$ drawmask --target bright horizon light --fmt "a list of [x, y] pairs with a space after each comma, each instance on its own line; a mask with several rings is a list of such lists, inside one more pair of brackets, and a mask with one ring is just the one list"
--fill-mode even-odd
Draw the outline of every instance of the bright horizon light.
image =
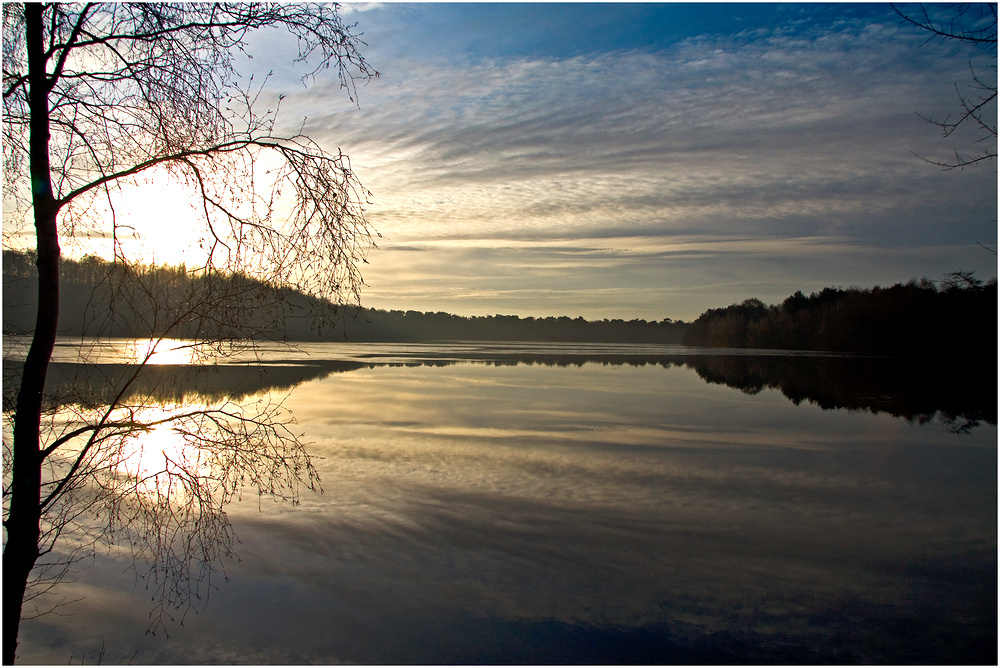
[[[179, 182], [166, 174], [153, 174], [146, 183], [125, 186], [116, 198], [115, 213], [119, 230], [119, 242], [128, 258], [134, 258], [150, 264], [201, 266], [208, 256], [209, 233], [203, 214], [200, 210], [201, 204], [190, 187]], [[107, 259], [111, 256], [109, 248], [99, 255]]]

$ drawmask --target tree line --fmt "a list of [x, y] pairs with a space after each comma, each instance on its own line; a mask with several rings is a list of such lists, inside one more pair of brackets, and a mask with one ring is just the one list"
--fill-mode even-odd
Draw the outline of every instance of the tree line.
[[681, 341], [686, 345], [697, 346], [850, 352], [925, 357], [973, 356], [995, 360], [997, 347], [997, 286], [995, 278], [985, 284], [968, 272], [953, 272], [938, 284], [926, 279], [867, 289], [827, 287], [806, 297], [800, 290], [777, 305], [766, 305], [758, 299], [751, 299], [723, 308], [709, 309], [689, 325]]
[[[78, 261], [60, 257], [59, 266], [61, 299], [58, 332], [62, 336], [85, 336], [155, 338], [160, 337], [183, 338], [212, 341], [241, 340], [249, 337], [282, 338], [287, 325], [294, 326], [296, 319], [310, 319], [310, 326], [320, 329], [335, 310], [330, 304], [289, 288], [283, 288], [245, 274], [187, 269], [184, 265], [174, 266], [109, 261], [93, 256], [87, 256]], [[8, 334], [30, 334], [33, 330], [37, 305], [34, 254], [3, 250], [4, 296], [4, 331]]]
[[572, 318], [567, 316], [539, 318], [512, 315], [460, 316], [442, 312], [428, 312], [392, 310], [367, 310], [343, 321], [344, 336], [349, 340], [362, 341], [417, 341], [440, 340], [525, 341], [614, 343], [679, 344], [686, 324], [682, 321], [675, 322], [669, 319], [658, 321], [610, 319], [588, 321], [582, 317]]
[[[241, 274], [209, 275], [180, 266], [122, 264], [88, 256], [79, 260], [61, 259], [63, 302], [59, 325], [61, 335], [89, 335], [100, 315], [100, 335], [126, 337], [169, 336], [182, 338], [200, 336], [225, 327], [227, 322], [239, 322], [242, 331], [251, 331], [271, 339], [301, 341], [404, 342], [455, 340], [678, 344], [691, 346], [848, 352], [923, 357], [980, 356], [995, 360], [997, 339], [997, 285], [994, 278], [985, 283], [967, 272], [954, 272], [938, 283], [926, 279], [867, 289], [827, 287], [806, 297], [800, 290], [774, 306], [753, 298], [726, 307], [708, 309], [691, 323], [665, 318], [659, 321], [611, 319], [595, 320], [567, 316], [538, 318], [512, 315], [461, 316], [443, 312], [366, 309], [350, 305], [335, 305], [288, 287], [279, 287]], [[33, 298], [35, 269], [33, 253], [3, 251], [5, 333], [30, 333], [35, 311]], [[185, 305], [215, 291], [226, 296], [211, 310], [183, 320]]]
[[[181, 338], [203, 335], [209, 327], [218, 328], [226, 317], [238, 319], [246, 327], [271, 339], [299, 341], [344, 340], [355, 342], [408, 342], [442, 340], [531, 341], [679, 344], [687, 324], [667, 318], [659, 321], [608, 319], [588, 321], [582, 317], [521, 317], [514, 315], [462, 316], [442, 312], [366, 309], [351, 305], [335, 305], [288, 287], [277, 287], [240, 274], [212, 276], [180, 266], [161, 266], [113, 263], [90, 255], [79, 260], [61, 259], [63, 301], [60, 314], [60, 335], [90, 335], [96, 316], [101, 316], [101, 335], [124, 337], [168, 336]], [[30, 332], [36, 308], [33, 300], [35, 268], [33, 254], [3, 251], [4, 292], [4, 328], [7, 333]], [[195, 317], [179, 322], [186, 304], [196, 299], [204, 302], [204, 294], [214, 289], [228, 297], [208, 312], [218, 322], [207, 322], [205, 309]]]

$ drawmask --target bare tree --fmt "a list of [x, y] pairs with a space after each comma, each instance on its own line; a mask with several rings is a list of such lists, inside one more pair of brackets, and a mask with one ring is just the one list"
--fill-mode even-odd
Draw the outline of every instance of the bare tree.
[[[307, 63], [305, 83], [332, 67], [353, 100], [356, 83], [377, 76], [358, 51], [363, 43], [332, 4], [3, 4], [3, 94], [5, 245], [32, 228], [38, 283], [37, 316], [14, 405], [4, 432], [3, 662], [13, 664], [25, 602], [62, 578], [75, 550], [89, 551], [96, 542], [129, 549], [160, 587], [160, 610], [182, 608], [204, 593], [215, 559], [231, 552], [231, 535], [221, 505], [245, 488], [294, 498], [299, 485], [316, 481], [308, 457], [277, 405], [226, 401], [213, 405], [158, 406], [151, 396], [139, 401], [127, 392], [166, 336], [189, 335], [191, 349], [225, 352], [265, 331], [257, 309], [239, 308], [266, 293], [274, 306], [274, 287], [304, 291], [333, 303], [358, 299], [362, 281], [357, 269], [374, 243], [363, 209], [368, 197], [344, 155], [327, 153], [306, 136], [276, 132], [277, 104], [261, 113], [268, 98], [261, 84], [240, 77], [235, 67], [252, 31], [283, 27], [299, 41], [299, 61]], [[117, 271], [114, 287], [138, 298], [140, 320], [151, 340], [109, 405], [49, 402], [44, 391], [58, 331], [61, 245], [95, 232], [110, 234]], [[205, 260], [194, 270], [185, 295], [168, 299], [122, 243], [127, 232], [113, 213], [118, 193], [152, 174], [186, 184], [198, 199]], [[156, 465], [135, 454], [136, 447], [164, 429], [186, 444], [185, 455], [163, 449]], [[97, 317], [93, 335], [109, 331]]]
[[921, 158], [946, 170], [959, 169], [995, 159], [997, 155], [997, 116], [996, 112], [997, 78], [996, 54], [997, 42], [997, 7], [995, 3], [969, 3], [971, 4], [921, 6], [913, 12], [904, 11], [894, 5], [894, 10], [907, 23], [923, 30], [928, 34], [928, 41], [937, 39], [960, 42], [980, 49], [995, 61], [984, 71], [969, 62], [969, 79], [964, 85], [954, 84], [960, 110], [957, 114], [938, 119], [922, 116], [926, 121], [938, 127], [945, 138], [951, 138], [960, 130], [967, 130], [973, 133], [976, 148], [971, 151], [954, 150], [954, 159], [949, 161]]

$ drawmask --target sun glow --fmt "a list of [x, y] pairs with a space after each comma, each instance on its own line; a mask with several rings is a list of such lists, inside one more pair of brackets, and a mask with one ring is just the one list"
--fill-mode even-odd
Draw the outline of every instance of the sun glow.
[[148, 363], [162, 365], [184, 365], [196, 363], [193, 346], [191, 341], [176, 339], [161, 339], [154, 341], [146, 341], [136, 340], [127, 342], [128, 347], [133, 348], [125, 354], [134, 354], [137, 360], [148, 359]]
[[117, 240], [127, 257], [154, 264], [160, 264], [197, 266], [203, 264], [207, 255], [211, 236], [202, 204], [190, 188], [165, 174], [150, 177], [142, 183], [123, 187], [114, 207], [114, 221], [117, 227]]
[[168, 424], [160, 424], [138, 438], [135, 447], [130, 447], [119, 466], [121, 471], [140, 481], [150, 480], [166, 473], [176, 472], [187, 468], [190, 454], [181, 434]]
[[223, 261], [243, 240], [243, 232], [237, 230], [240, 220], [270, 220], [269, 215], [274, 213], [279, 221], [291, 211], [288, 195], [280, 195], [276, 180], [283, 164], [279, 158], [266, 154], [238, 157], [230, 164], [218, 166], [218, 173], [208, 175], [204, 181], [160, 167], [145, 171], [133, 181], [116, 183], [110, 192], [97, 194], [95, 199], [79, 204], [74, 216], [85, 223], [76, 228], [75, 237], [81, 244], [81, 254], [92, 253], [110, 258], [116, 249], [128, 260], [160, 265], [203, 266], [214, 252], [214, 261]]
[[[189, 494], [189, 490], [199, 485], [198, 480], [209, 474], [211, 467], [205, 462], [202, 451], [186, 439], [182, 424], [174, 421], [167, 421], [152, 426], [124, 442], [115, 468], [120, 475], [134, 482], [138, 492], [145, 496], [158, 498], [173, 497], [178, 500]], [[148, 410], [152, 422], [170, 417], [171, 413], [166, 407]]]

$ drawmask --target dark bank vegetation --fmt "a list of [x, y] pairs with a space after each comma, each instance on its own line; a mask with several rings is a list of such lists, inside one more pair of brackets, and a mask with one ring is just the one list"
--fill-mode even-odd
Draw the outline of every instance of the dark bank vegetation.
[[[460, 316], [442, 312], [364, 309], [354, 306], [334, 305], [290, 288], [277, 287], [241, 274], [210, 276], [178, 266], [128, 265], [88, 256], [79, 261], [61, 260], [63, 302], [60, 318], [60, 334], [83, 337], [98, 331], [105, 336], [194, 338], [234, 322], [241, 330], [276, 340], [301, 341], [408, 342], [456, 340], [679, 344], [689, 346], [846, 352], [913, 357], [970, 357], [995, 361], [997, 340], [997, 281], [983, 282], [968, 272], [953, 272], [938, 283], [925, 279], [870, 289], [827, 287], [806, 297], [800, 290], [775, 306], [753, 298], [722, 308], [708, 309], [691, 324], [668, 318], [658, 321], [610, 319], [588, 321], [581, 317]], [[5, 334], [29, 333], [34, 324], [34, 254], [3, 251]], [[226, 296], [211, 309], [186, 314], [187, 303], [206, 303], [214, 291]]]
[[[829, 351], [912, 357], [978, 357], [984, 360], [996, 360], [997, 330], [997, 281], [984, 282], [966, 272], [954, 272], [937, 283], [924, 279], [869, 289], [827, 287], [808, 296], [799, 291], [775, 306], [752, 298], [727, 307], [708, 309], [691, 324], [668, 318], [658, 321], [610, 319], [588, 321], [581, 317], [460, 316], [442, 312], [364, 309], [354, 306], [334, 305], [290, 288], [281, 288], [241, 274], [210, 276], [178, 266], [128, 265], [88, 256], [79, 261], [61, 260], [63, 302], [60, 317], [60, 334], [70, 336], [97, 334], [122, 337], [168, 336], [192, 338], [225, 329], [226, 323], [239, 323], [240, 330], [275, 340], [304, 341], [409, 342], [456, 340], [679, 344], [711, 347]], [[5, 334], [29, 333], [34, 325], [34, 254], [3, 251]], [[213, 291], [223, 295], [212, 308], [185, 313], [188, 303], [210, 301]]]
[[[78, 261], [63, 258], [61, 266], [63, 300], [60, 313], [60, 334], [68, 336], [90, 335], [98, 325], [103, 336], [142, 337], [167, 335], [176, 338], [194, 338], [227, 322], [240, 322], [242, 331], [252, 331], [270, 339], [295, 341], [344, 340], [356, 342], [408, 342], [443, 340], [609, 342], [679, 344], [686, 324], [666, 319], [659, 321], [608, 319], [590, 322], [581, 317], [522, 318], [515, 315], [461, 316], [440, 312], [364, 309], [353, 306], [335, 306], [290, 288], [277, 287], [241, 274], [222, 276], [189, 271], [183, 266], [125, 265], [88, 256]], [[4, 328], [6, 333], [29, 333], [34, 321], [34, 256], [5, 250], [3, 254], [4, 282]], [[226, 296], [211, 309], [185, 315], [186, 305], [194, 301], [203, 302], [213, 291]]]
[[984, 361], [997, 359], [997, 285], [995, 279], [985, 284], [967, 272], [954, 272], [938, 285], [925, 279], [884, 288], [858, 289], [825, 288], [808, 296], [798, 291], [778, 305], [766, 305], [758, 299], [750, 299], [727, 307], [707, 310], [686, 328], [682, 343], [696, 346], [851, 352], [914, 357], [978, 357]]

